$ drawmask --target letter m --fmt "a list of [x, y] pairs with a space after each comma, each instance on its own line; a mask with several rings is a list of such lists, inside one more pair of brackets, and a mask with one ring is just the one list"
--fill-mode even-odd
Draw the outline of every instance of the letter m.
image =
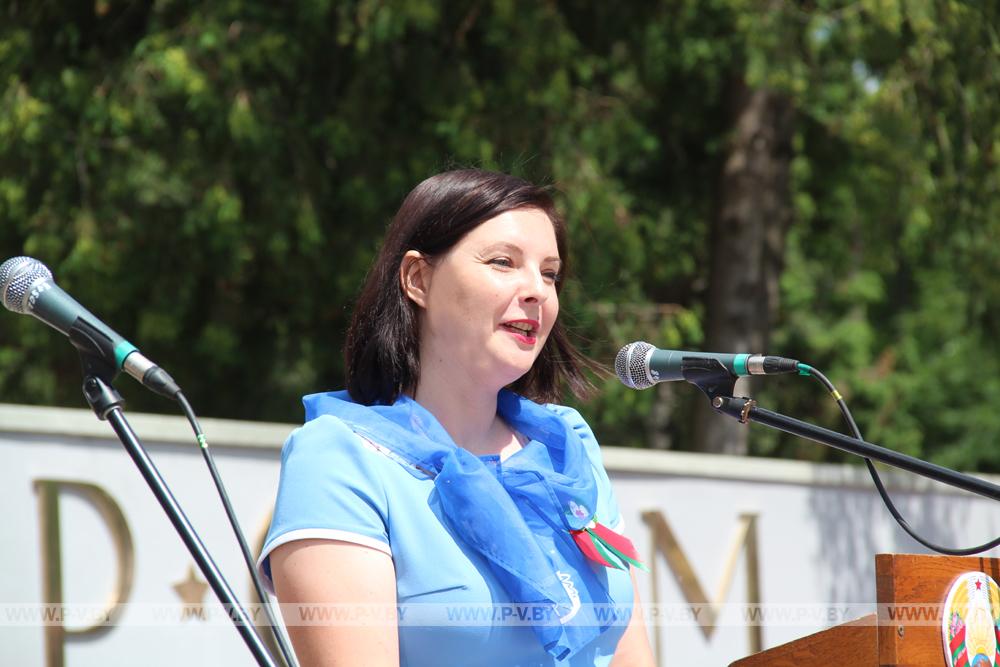
[[[713, 635], [721, 607], [729, 593], [741, 550], [746, 552], [747, 605], [756, 605], [760, 603], [759, 571], [756, 532], [756, 514], [740, 514], [735, 534], [725, 559], [725, 565], [714, 598], [709, 600], [690, 563], [662, 512], [658, 511], [647, 511], [642, 514], [643, 521], [649, 526], [652, 533], [653, 554], [651, 560], [653, 603], [657, 604], [658, 586], [658, 555], [662, 555], [679, 586], [687, 602], [696, 611], [695, 617], [706, 640]], [[757, 653], [763, 648], [760, 623], [749, 623], [748, 628], [749, 653]], [[656, 633], [657, 654], [659, 654], [659, 633]]]

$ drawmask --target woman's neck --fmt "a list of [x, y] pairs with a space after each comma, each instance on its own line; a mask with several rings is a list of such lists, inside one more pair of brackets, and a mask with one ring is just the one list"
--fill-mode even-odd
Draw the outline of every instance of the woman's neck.
[[430, 369], [425, 373], [422, 368], [421, 377], [415, 392], [414, 399], [435, 416], [457, 445], [478, 456], [495, 455], [508, 456], [521, 447], [510, 427], [497, 415], [497, 389], [471, 386], [475, 383], [456, 378], [453, 373], [439, 374]]

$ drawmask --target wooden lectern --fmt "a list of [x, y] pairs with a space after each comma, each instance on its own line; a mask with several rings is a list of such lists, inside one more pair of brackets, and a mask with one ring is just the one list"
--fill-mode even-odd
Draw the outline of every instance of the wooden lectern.
[[1000, 559], [896, 554], [878, 554], [876, 558], [876, 613], [755, 654], [732, 663], [730, 667], [800, 667], [804, 665], [835, 665], [842, 667], [909, 666], [943, 667], [948, 664], [944, 653], [941, 622], [941, 617], [948, 591], [961, 574], [975, 571], [984, 572], [1000, 584]]

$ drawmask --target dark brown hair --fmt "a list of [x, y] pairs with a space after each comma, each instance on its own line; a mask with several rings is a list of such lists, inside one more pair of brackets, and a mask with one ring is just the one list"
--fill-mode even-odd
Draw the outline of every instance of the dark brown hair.
[[[389, 226], [384, 242], [365, 281], [354, 309], [344, 348], [347, 387], [354, 400], [366, 404], [381, 403], [390, 404], [402, 393], [414, 393], [420, 376], [418, 307], [404, 294], [398, 270], [406, 252], [415, 249], [430, 259], [446, 252], [472, 229], [502, 213], [516, 209], [535, 208], [545, 212], [553, 224], [561, 265], [561, 275], [566, 276], [567, 262], [566, 231], [548, 190], [511, 175], [475, 169], [465, 169], [441, 173], [424, 180], [408, 194]], [[593, 364], [573, 347], [558, 319], [531, 369], [508, 388], [540, 403], [558, 401], [566, 388], [582, 399], [593, 387], [582, 371]], [[556, 286], [557, 292], [561, 290], [561, 280]]]

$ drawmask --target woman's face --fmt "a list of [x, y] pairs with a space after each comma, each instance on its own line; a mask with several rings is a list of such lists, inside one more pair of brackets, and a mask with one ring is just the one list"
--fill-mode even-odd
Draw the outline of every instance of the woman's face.
[[420, 349], [422, 374], [436, 364], [460, 378], [497, 389], [518, 379], [530, 369], [547, 339], [558, 313], [557, 281], [561, 266], [554, 228], [546, 213], [538, 209], [519, 209], [498, 215], [470, 231], [448, 251], [430, 262], [416, 262], [413, 271], [407, 272], [404, 259], [403, 278], [408, 295], [422, 308]]

